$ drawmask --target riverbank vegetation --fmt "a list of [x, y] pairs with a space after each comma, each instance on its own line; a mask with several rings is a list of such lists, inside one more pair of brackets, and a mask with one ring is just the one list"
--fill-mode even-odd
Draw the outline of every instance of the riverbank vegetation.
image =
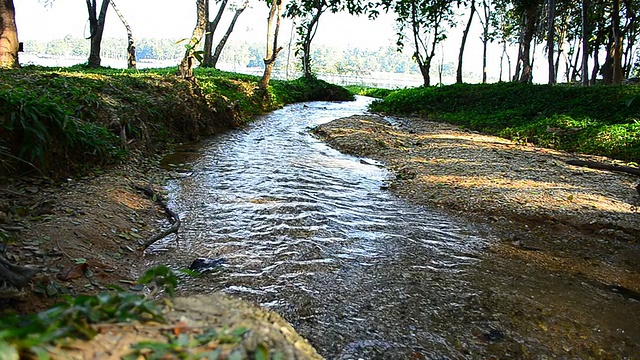
[[115, 163], [135, 153], [148, 154], [165, 149], [168, 144], [194, 140], [248, 122], [254, 115], [280, 107], [287, 103], [311, 100], [349, 100], [353, 97], [346, 90], [314, 78], [309, 78], [291, 81], [274, 81], [266, 94], [257, 88], [258, 77], [223, 72], [212, 69], [196, 69], [196, 82], [184, 81], [175, 76], [175, 68], [138, 71], [107, 69], [89, 69], [80, 66], [60, 69], [29, 66], [21, 69], [0, 71], [0, 173], [18, 170], [36, 171], [53, 178], [65, 173], [89, 169], [96, 166]]
[[606, 156], [625, 161], [637, 162], [640, 157], [640, 87], [633, 85], [583, 87], [568, 85], [537, 85], [513, 83], [491, 84], [461, 84], [439, 87], [405, 89], [392, 92], [385, 96], [383, 90], [361, 90], [357, 93], [384, 98], [372, 104], [371, 110], [396, 115], [418, 115], [432, 120], [452, 123], [470, 129], [519, 141], [567, 151]]

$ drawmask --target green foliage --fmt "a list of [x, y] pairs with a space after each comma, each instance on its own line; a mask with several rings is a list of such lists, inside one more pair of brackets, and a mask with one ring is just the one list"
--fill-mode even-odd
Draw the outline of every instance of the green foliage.
[[12, 315], [4, 317], [0, 323], [0, 355], [4, 352], [10, 354], [12, 347], [16, 352], [23, 353], [45, 354], [46, 346], [56, 341], [69, 337], [85, 339], [91, 339], [96, 333], [91, 324], [102, 322], [120, 322], [134, 320], [148, 321], [149, 320], [162, 321], [163, 319], [160, 309], [152, 302], [139, 295], [126, 292], [108, 292], [93, 296], [79, 296], [75, 298], [66, 297], [66, 301], [38, 314], [27, 316]]
[[164, 292], [173, 297], [178, 284], [178, 277], [169, 267], [165, 266], [158, 266], [147, 270], [143, 276], [138, 280], [138, 283], [143, 284], [151, 284], [153, 283], [158, 290], [164, 290]]
[[[81, 121], [77, 118], [71, 116], [73, 112], [60, 106], [65, 102], [60, 94], [41, 95], [25, 89], [8, 89], [0, 90], [0, 131], [13, 134], [12, 140], [16, 146], [18, 157], [30, 162], [36, 161], [40, 164], [45, 164], [47, 154], [52, 146], [58, 146], [63, 153], [78, 152], [85, 155], [90, 154], [99, 158], [103, 161], [110, 161], [123, 155], [115, 146], [118, 138], [103, 127]], [[54, 138], [58, 140], [60, 144], [52, 144]]]
[[[84, 295], [73, 298], [68, 296], [64, 296], [64, 301], [43, 312], [27, 316], [9, 315], [0, 319], [0, 358], [10, 358], [16, 353], [22, 354], [27, 353], [35, 354], [41, 358], [46, 358], [46, 347], [53, 343], [68, 338], [92, 339], [97, 333], [91, 324], [110, 322], [125, 322], [133, 320], [144, 321], [157, 321], [164, 322], [161, 309], [157, 307], [155, 302], [143, 296], [129, 292], [115, 286], [111, 286], [112, 291], [103, 293], [93, 296]], [[149, 269], [138, 282], [142, 284], [155, 284], [157, 288], [164, 288], [165, 292], [172, 296], [177, 285], [177, 277], [170, 269], [164, 266]]]
[[272, 81], [271, 89], [277, 99], [285, 103], [289, 103], [307, 101], [316, 101], [320, 100], [329, 101], [351, 101], [355, 98], [348, 90], [342, 87], [325, 82], [312, 76], [308, 77], [302, 77], [298, 79], [290, 81]]
[[347, 86], [346, 87], [352, 94], [372, 97], [382, 99], [389, 95], [389, 94], [395, 90], [386, 89], [355, 85]]
[[[139, 359], [142, 355], [146, 359], [150, 360], [155, 359], [159, 360], [168, 358], [187, 359], [208, 359], [213, 360], [218, 359], [222, 352], [220, 348], [210, 351], [202, 352], [198, 352], [197, 348], [214, 341], [220, 344], [237, 344], [248, 330], [242, 327], [233, 330], [225, 329], [220, 332], [212, 328], [202, 334], [192, 335], [185, 333], [181, 333], [177, 336], [172, 334], [166, 334], [167, 342], [147, 341], [142, 342], [132, 345], [133, 351], [123, 358], [129, 360]], [[237, 357], [242, 358], [240, 352], [233, 352], [227, 358], [232, 359]]]
[[385, 99], [372, 104], [371, 110], [397, 114], [417, 114], [433, 120], [448, 122], [488, 133], [568, 151], [602, 155], [629, 161], [636, 161], [640, 156], [640, 101], [629, 101], [640, 95], [640, 89], [636, 86], [610, 86], [590, 87], [535, 85], [511, 83], [493, 84], [457, 84], [452, 86], [406, 89], [392, 92]]

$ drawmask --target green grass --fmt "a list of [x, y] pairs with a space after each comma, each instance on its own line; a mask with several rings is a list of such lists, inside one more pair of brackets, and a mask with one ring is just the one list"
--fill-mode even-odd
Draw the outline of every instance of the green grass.
[[68, 68], [51, 68], [32, 66], [14, 70], [0, 70], [0, 150], [0, 174], [35, 168], [53, 178], [121, 161], [133, 152], [151, 154], [162, 150], [172, 143], [195, 140], [250, 121], [255, 115], [278, 108], [288, 103], [315, 100], [350, 100], [354, 97], [343, 88], [312, 78], [289, 81], [273, 81], [267, 93], [257, 88], [258, 77], [219, 71], [212, 69], [196, 69], [197, 86], [174, 76], [176, 68], [129, 70], [104, 68], [92, 69], [80, 65]]
[[583, 87], [567, 85], [531, 85], [512, 83], [492, 84], [461, 84], [439, 87], [405, 89], [392, 92], [382, 100], [372, 104], [371, 109], [375, 111], [401, 115], [415, 114], [434, 120], [456, 124], [467, 128], [538, 145], [573, 152], [601, 155], [636, 163], [640, 158], [640, 87], [631, 85]]

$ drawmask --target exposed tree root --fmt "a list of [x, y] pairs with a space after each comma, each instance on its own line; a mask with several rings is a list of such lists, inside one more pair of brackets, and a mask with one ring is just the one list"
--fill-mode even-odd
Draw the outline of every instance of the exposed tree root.
[[595, 169], [607, 170], [614, 171], [623, 172], [640, 176], [640, 168], [631, 167], [612, 164], [608, 164], [597, 162], [592, 161], [574, 160], [567, 160], [566, 163], [570, 165], [587, 167]]
[[147, 248], [159, 240], [173, 233], [177, 233], [181, 223], [179, 216], [169, 208], [166, 202], [162, 199], [161, 195], [157, 193], [151, 188], [151, 183], [149, 186], [145, 187], [135, 185], [135, 189], [144, 193], [148, 197], [161, 206], [164, 210], [168, 220], [171, 225], [168, 229], [162, 231], [156, 234], [142, 243], [143, 250]]
[[[570, 165], [578, 166], [582, 166], [595, 169], [614, 171], [623, 172], [635, 175], [640, 176], [640, 168], [631, 167], [612, 164], [608, 164], [597, 162], [592, 161], [574, 160], [567, 160], [566, 163]], [[640, 196], [640, 182], [636, 186], [636, 190]]]
[[32, 267], [14, 265], [2, 256], [0, 256], [0, 298], [8, 298], [19, 297], [22, 292], [21, 289], [27, 285], [33, 276], [34, 276], [41, 271], [41, 269]]

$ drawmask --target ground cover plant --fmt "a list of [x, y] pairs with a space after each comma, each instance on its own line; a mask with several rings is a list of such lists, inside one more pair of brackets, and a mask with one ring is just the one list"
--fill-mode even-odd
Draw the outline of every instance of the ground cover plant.
[[392, 92], [382, 100], [372, 103], [371, 110], [400, 115], [418, 115], [433, 120], [451, 123], [475, 130], [516, 140], [567, 151], [601, 155], [636, 163], [640, 157], [640, 87], [632, 85], [582, 87], [570, 85], [536, 85], [513, 83], [491, 84], [460, 84], [438, 87], [403, 89]]

